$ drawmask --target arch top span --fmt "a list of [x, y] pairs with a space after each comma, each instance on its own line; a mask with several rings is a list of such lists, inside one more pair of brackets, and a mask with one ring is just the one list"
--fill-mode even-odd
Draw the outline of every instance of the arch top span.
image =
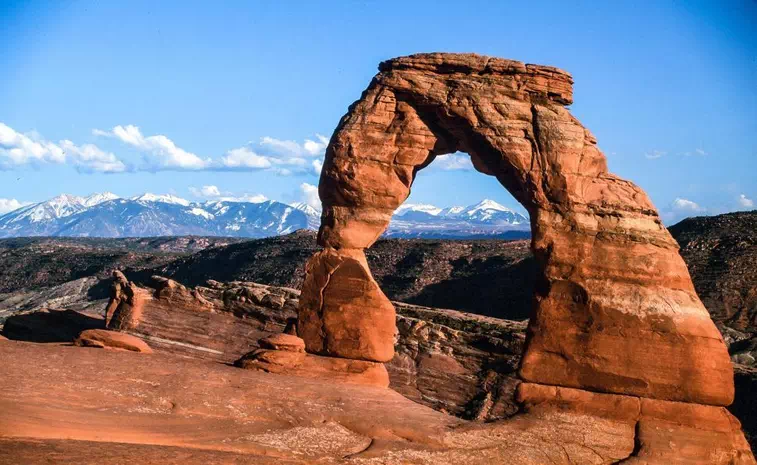
[[540, 273], [520, 376], [529, 382], [669, 400], [727, 405], [733, 398], [733, 372], [725, 345], [695, 291], [686, 267], [651, 201], [639, 187], [608, 172], [606, 161], [593, 135], [565, 107], [573, 102], [571, 75], [555, 68], [469, 54], [432, 53], [407, 56], [385, 61], [359, 100], [349, 107], [330, 140], [319, 184], [323, 213], [318, 242], [326, 248], [309, 261], [299, 312], [298, 331], [311, 352], [356, 359], [388, 361], [393, 355], [394, 310], [371, 276], [363, 252], [384, 232], [395, 209], [408, 197], [415, 175], [438, 155], [460, 151], [470, 154], [475, 169], [496, 178], [530, 212], [533, 247]]

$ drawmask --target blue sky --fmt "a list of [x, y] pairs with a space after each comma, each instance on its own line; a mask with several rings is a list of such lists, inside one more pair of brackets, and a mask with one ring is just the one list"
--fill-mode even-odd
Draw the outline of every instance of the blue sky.
[[[329, 137], [343, 113], [368, 84], [380, 61], [396, 56], [429, 51], [470, 52], [556, 66], [571, 72], [576, 82], [572, 111], [597, 137], [613, 172], [644, 187], [669, 223], [683, 216], [754, 208], [757, 194], [757, 6], [753, 0], [704, 2], [675, 1], [631, 2], [415, 2], [393, 1], [97, 2], [0, 2], [0, 211], [21, 202], [40, 201], [64, 192], [79, 195], [108, 190], [127, 197], [145, 192], [174, 193], [189, 199], [258, 196], [284, 201], [311, 200], [323, 147], [321, 136]], [[419, 173], [410, 201], [441, 205], [472, 204], [487, 196], [513, 208], [518, 205], [495, 181], [450, 160]]]

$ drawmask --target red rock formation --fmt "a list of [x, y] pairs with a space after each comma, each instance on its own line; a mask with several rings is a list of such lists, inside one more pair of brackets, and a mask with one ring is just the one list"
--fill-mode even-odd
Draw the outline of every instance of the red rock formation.
[[[395, 356], [386, 366], [393, 389], [414, 401], [463, 418], [491, 420], [509, 417], [518, 411], [513, 396], [518, 383], [515, 374], [523, 349], [525, 323], [496, 319], [453, 311], [396, 303], [398, 336], [395, 346]], [[281, 373], [288, 365], [289, 373], [310, 376], [301, 366], [295, 370], [290, 356], [289, 364], [284, 364], [282, 359], [288, 356], [272, 353], [283, 350], [292, 351], [304, 343], [300, 338], [279, 333], [296, 317], [298, 290], [246, 282], [220, 283], [212, 280], [206, 287], [187, 288], [174, 281], [154, 276], [150, 287], [141, 287], [132, 282], [115, 281], [108, 309], [129, 305], [120, 301], [126, 293], [143, 296], [139, 320], [121, 328], [112, 320], [110, 328], [146, 339], [156, 352], [231, 363], [262, 348], [256, 368]], [[341, 378], [355, 378], [356, 367], [368, 367], [378, 374], [375, 363], [344, 359], [320, 357], [307, 360], [312, 373], [324, 373], [324, 365], [331, 365], [329, 379], [340, 378], [335, 370], [340, 367], [345, 370]], [[78, 318], [56, 318], [53, 323], [57, 327], [81, 327]], [[384, 378], [373, 377], [372, 384], [385, 384]], [[90, 319], [97, 325], [103, 325], [100, 320]], [[319, 367], [311, 360], [322, 360]], [[62, 342], [72, 337], [55, 339]]]
[[[390, 336], [395, 333], [393, 313], [372, 279], [362, 254], [386, 228], [393, 212], [408, 196], [416, 173], [440, 155], [460, 151], [468, 153], [476, 170], [495, 177], [529, 211], [533, 236], [532, 247], [540, 272], [520, 377], [529, 382], [654, 399], [724, 406], [733, 400], [733, 372], [724, 342], [697, 295], [676, 244], [661, 222], [655, 208], [640, 187], [611, 174], [592, 134], [564, 107], [572, 102], [572, 77], [559, 69], [467, 54], [422, 54], [385, 61], [366, 91], [342, 119], [329, 143], [318, 190], [324, 207], [318, 241], [325, 249], [310, 260], [300, 302], [298, 331], [309, 351], [356, 359], [383, 361], [389, 359]], [[340, 292], [331, 292], [332, 278], [344, 262], [350, 269], [333, 284]], [[674, 422], [677, 414], [663, 410], [662, 417]], [[682, 435], [677, 441], [696, 441], [696, 437]]]
[[145, 353], [152, 353], [152, 349], [141, 339], [131, 335], [114, 331], [95, 329], [90, 329], [82, 332], [74, 342], [74, 346], [102, 348], [113, 350], [120, 350]]

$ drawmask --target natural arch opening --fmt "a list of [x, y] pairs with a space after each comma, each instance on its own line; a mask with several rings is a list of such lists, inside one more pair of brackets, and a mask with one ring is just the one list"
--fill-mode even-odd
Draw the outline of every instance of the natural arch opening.
[[[417, 172], [409, 197], [395, 212], [384, 236], [365, 251], [368, 263], [381, 289], [391, 300], [429, 307], [450, 309], [507, 320], [524, 320], [529, 318], [536, 268], [530, 249], [530, 225], [527, 213], [494, 177], [483, 175], [473, 169], [468, 153], [458, 152], [439, 156], [427, 167]], [[411, 242], [383, 240], [387, 238], [402, 238]], [[439, 186], [451, 187], [440, 190]]]
[[728, 405], [733, 395], [732, 369], [724, 343], [696, 294], [677, 247], [643, 190], [609, 173], [594, 136], [575, 119], [566, 108], [572, 101], [572, 79], [568, 74], [553, 68], [473, 55], [427, 54], [394, 59], [381, 64], [377, 77], [339, 123], [327, 150], [318, 190], [324, 207], [318, 241], [325, 248], [308, 262], [299, 310], [298, 331], [310, 352], [344, 358], [383, 362], [392, 359], [396, 317], [392, 305], [372, 278], [364, 250], [372, 245], [389, 225], [392, 214], [406, 198], [418, 171], [429, 165], [436, 156], [461, 151], [468, 152], [476, 170], [494, 176], [529, 211], [532, 233], [531, 248], [536, 260], [537, 274], [526, 351], [518, 374], [524, 381], [593, 391], [717, 405]]

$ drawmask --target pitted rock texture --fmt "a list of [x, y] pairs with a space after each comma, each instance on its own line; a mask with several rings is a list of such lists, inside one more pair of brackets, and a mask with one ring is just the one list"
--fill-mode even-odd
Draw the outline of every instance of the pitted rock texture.
[[[530, 321], [529, 341], [519, 375], [526, 381], [671, 400], [727, 405], [733, 400], [732, 368], [723, 340], [696, 294], [677, 245], [662, 224], [652, 203], [640, 188], [608, 172], [605, 157], [597, 147], [595, 137], [574, 118], [564, 106], [572, 102], [572, 77], [554, 68], [468, 54], [420, 54], [386, 61], [363, 95], [340, 121], [327, 149], [318, 191], [324, 207], [318, 241], [332, 254], [369, 247], [386, 228], [394, 210], [408, 197], [415, 175], [439, 155], [460, 151], [470, 154], [475, 169], [496, 177], [529, 212], [533, 235], [532, 248], [537, 260], [540, 284], [536, 286], [534, 313]], [[318, 288], [304, 287], [299, 317], [307, 319], [330, 301], [315, 294]], [[326, 335], [314, 333], [301, 333], [308, 347], [323, 345]], [[307, 279], [323, 279], [323, 271], [313, 266]], [[351, 353], [350, 358], [368, 358], [368, 353]]]

